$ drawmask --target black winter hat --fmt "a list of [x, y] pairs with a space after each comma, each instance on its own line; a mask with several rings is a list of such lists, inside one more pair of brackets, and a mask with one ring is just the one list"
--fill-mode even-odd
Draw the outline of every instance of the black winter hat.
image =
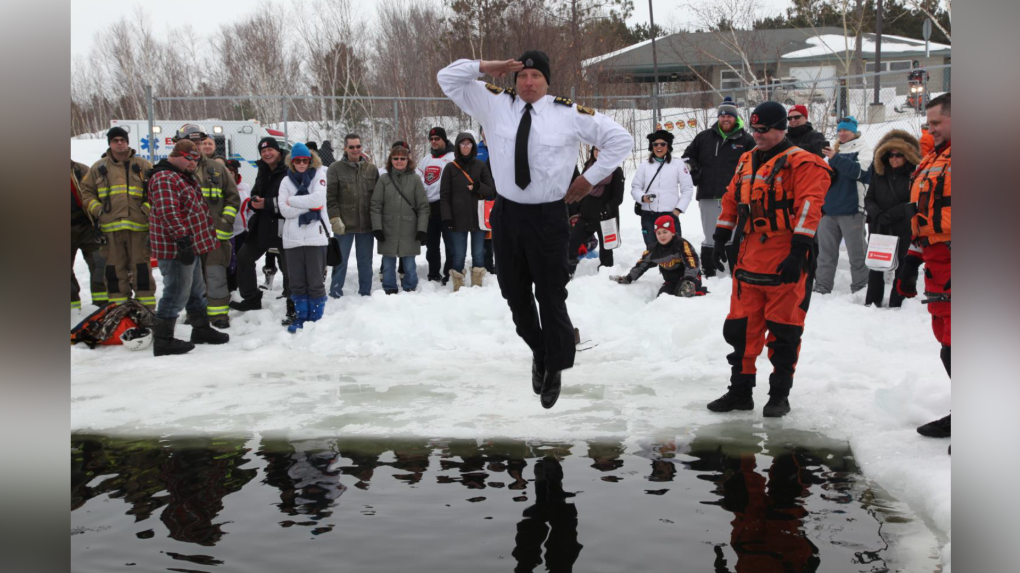
[[758, 105], [752, 113], [749, 123], [752, 125], [757, 124], [766, 126], [784, 131], [787, 129], [787, 111], [785, 107], [778, 102], [772, 101], [765, 101]]
[[[535, 69], [541, 72], [545, 78], [548, 84], [551, 84], [551, 74], [550, 63], [548, 55], [541, 51], [533, 50], [524, 53], [517, 59], [524, 64], [524, 69]], [[514, 73], [514, 79], [516, 83], [518, 73]]]
[[440, 137], [443, 141], [447, 141], [447, 133], [443, 127], [436, 126], [430, 129], [428, 135], [430, 138], [434, 136]]
[[261, 139], [258, 145], [259, 152], [268, 147], [276, 150], [281, 153], [283, 152], [279, 145], [277, 139], [271, 136], [266, 136]]
[[667, 131], [660, 129], [647, 136], [648, 142], [648, 150], [653, 152], [653, 143], [655, 140], [662, 139], [666, 141], [668, 151], [672, 153], [673, 149], [672, 144], [674, 140], [674, 136]]
[[109, 144], [113, 138], [118, 137], [122, 137], [129, 141], [129, 135], [127, 131], [120, 126], [113, 127], [107, 132], [106, 136]]

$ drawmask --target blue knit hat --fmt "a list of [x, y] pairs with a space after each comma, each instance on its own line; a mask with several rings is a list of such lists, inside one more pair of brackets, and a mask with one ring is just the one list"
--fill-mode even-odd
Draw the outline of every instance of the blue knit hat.
[[308, 148], [305, 144], [299, 142], [293, 145], [290, 151], [290, 155], [291, 159], [296, 158], [311, 158], [311, 153]]
[[847, 130], [854, 133], [858, 132], [858, 122], [854, 116], [848, 116], [841, 119], [840, 120], [837, 126], [837, 130]]

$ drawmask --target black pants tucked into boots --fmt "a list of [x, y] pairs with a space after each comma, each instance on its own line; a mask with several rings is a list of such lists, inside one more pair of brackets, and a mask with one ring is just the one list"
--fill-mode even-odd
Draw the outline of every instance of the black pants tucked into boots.
[[[267, 253], [267, 249], [262, 249], [255, 243], [247, 241], [239, 250], [237, 254], [237, 278], [240, 296], [245, 299], [257, 298], [261, 299], [262, 294], [258, 286], [256, 267], [257, 260]], [[285, 254], [281, 251], [278, 256], [284, 279], [283, 295], [289, 297], [289, 281], [287, 275]]]
[[569, 279], [568, 258], [569, 225], [565, 203], [561, 201], [539, 204], [520, 204], [498, 195], [490, 217], [493, 228], [493, 245], [496, 264], [499, 270], [497, 277], [502, 295], [510, 307], [517, 332], [539, 359], [543, 359], [547, 370], [564, 370], [573, 366], [575, 354], [574, 332], [566, 307], [567, 290], [566, 285]]

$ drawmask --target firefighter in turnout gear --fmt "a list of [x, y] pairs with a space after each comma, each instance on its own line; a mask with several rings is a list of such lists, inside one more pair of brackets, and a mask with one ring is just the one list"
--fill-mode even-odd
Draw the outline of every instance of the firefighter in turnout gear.
[[229, 312], [230, 293], [227, 275], [232, 255], [231, 238], [233, 234], [233, 223], [240, 207], [240, 195], [233, 177], [223, 165], [213, 159], [216, 154], [215, 140], [207, 134], [200, 125], [186, 124], [179, 129], [173, 138], [175, 142], [181, 139], [188, 139], [195, 143], [202, 155], [194, 175], [199, 184], [214, 221], [219, 247], [202, 256], [203, 272], [206, 282], [207, 310], [209, 321], [215, 328], [229, 328]]
[[81, 309], [80, 288], [74, 273], [74, 261], [78, 251], [80, 250], [89, 270], [91, 297], [92, 304], [102, 307], [109, 302], [104, 278], [105, 262], [102, 251], [104, 237], [94, 220], [86, 210], [81, 198], [80, 185], [89, 167], [71, 160], [71, 309]]
[[781, 417], [790, 411], [788, 395], [791, 388], [812, 287], [817, 250], [815, 235], [821, 216], [821, 207], [830, 183], [830, 169], [819, 157], [792, 144], [785, 137], [787, 122], [786, 109], [777, 102], [767, 101], [755, 108], [750, 121], [756, 148], [744, 154], [722, 200], [722, 210], [714, 237], [713, 258], [718, 270], [724, 270], [723, 262], [730, 261], [733, 279], [730, 311], [723, 327], [724, 338], [734, 349], [727, 357], [732, 368], [731, 383], [726, 394], [707, 405], [710, 411], [753, 410], [752, 390], [756, 382], [755, 360], [767, 344], [774, 369], [769, 380], [771, 397], [764, 409], [765, 417]]
[[[917, 295], [916, 285], [921, 263], [925, 265], [924, 295], [932, 321], [933, 334], [941, 345], [941, 358], [947, 374], [951, 376], [951, 221], [952, 217], [951, 194], [951, 93], [946, 93], [931, 100], [927, 105], [929, 132], [933, 138], [935, 147], [921, 161], [911, 178], [910, 201], [916, 212], [911, 219], [913, 246], [908, 253], [896, 282], [896, 289], [902, 295], [909, 298]], [[917, 432], [926, 437], [943, 438], [951, 437], [951, 414], [943, 418], [918, 427]]]
[[146, 178], [153, 165], [130, 149], [128, 133], [122, 127], [112, 127], [107, 134], [109, 147], [100, 160], [95, 163], [81, 181], [81, 200], [89, 215], [96, 220], [107, 241], [104, 252], [106, 262], [105, 273], [109, 302], [121, 303], [127, 300], [134, 291], [134, 298], [151, 309], [155, 308], [155, 283], [151, 271], [148, 241], [148, 217], [150, 208], [146, 195]]

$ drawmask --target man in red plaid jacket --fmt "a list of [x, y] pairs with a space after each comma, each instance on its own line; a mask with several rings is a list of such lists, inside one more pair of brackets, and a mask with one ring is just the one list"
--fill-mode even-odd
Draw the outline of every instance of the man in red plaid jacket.
[[[229, 340], [229, 336], [210, 327], [206, 309], [205, 282], [200, 264], [196, 264], [196, 257], [220, 247], [211, 214], [193, 173], [201, 156], [195, 144], [189, 140], [181, 140], [176, 143], [168, 158], [159, 162], [151, 173], [148, 184], [148, 195], [151, 206], [149, 218], [151, 251], [156, 258], [163, 280], [163, 291], [157, 307], [156, 315], [159, 320], [154, 330], [154, 356], [186, 353], [193, 349], [196, 343], [223, 344]], [[186, 308], [192, 331], [190, 343], [172, 338], [177, 318], [182, 308]]]

